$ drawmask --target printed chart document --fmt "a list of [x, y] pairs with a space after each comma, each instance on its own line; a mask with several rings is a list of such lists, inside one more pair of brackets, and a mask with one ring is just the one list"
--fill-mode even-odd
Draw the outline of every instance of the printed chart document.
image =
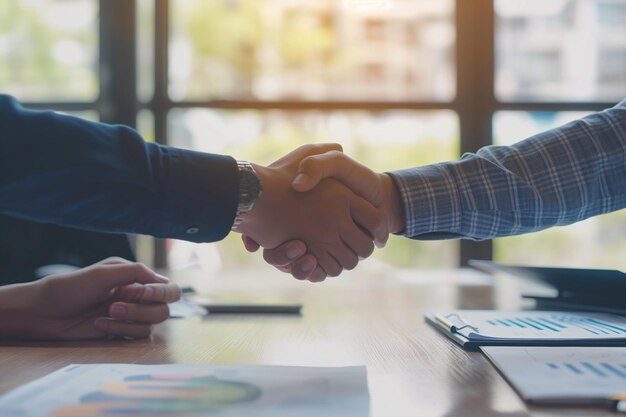
[[608, 346], [626, 346], [626, 317], [611, 314], [551, 311], [521, 311], [455, 310], [444, 312], [426, 314], [426, 319], [439, 330], [466, 348], [471, 349], [481, 346], [502, 345], [514, 346], [529, 345]]
[[76, 417], [109, 416], [122, 417], [205, 416], [220, 417], [243, 416], [268, 417], [369, 417], [369, 397], [365, 367], [326, 368], [262, 366], [152, 365], [97, 364], [93, 365], [71, 365], [17, 389], [0, 398], [0, 417]]
[[626, 348], [616, 347], [610, 348], [604, 347], [500, 347], [493, 346], [480, 348], [513, 386], [525, 401], [540, 405], [613, 405], [615, 396], [626, 392]]

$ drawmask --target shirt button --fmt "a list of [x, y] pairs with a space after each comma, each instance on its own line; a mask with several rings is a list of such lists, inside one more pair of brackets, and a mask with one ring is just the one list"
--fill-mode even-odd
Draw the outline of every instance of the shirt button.
[[186, 234], [191, 235], [197, 234], [200, 230], [198, 227], [190, 227], [186, 230]]

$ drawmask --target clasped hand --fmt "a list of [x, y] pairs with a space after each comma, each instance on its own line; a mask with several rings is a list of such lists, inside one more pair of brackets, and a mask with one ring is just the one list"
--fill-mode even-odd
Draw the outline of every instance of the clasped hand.
[[314, 282], [322, 281], [328, 276], [337, 276], [345, 269], [349, 270], [355, 268], [360, 260], [369, 257], [373, 252], [375, 244], [380, 247], [384, 246], [390, 234], [404, 230], [404, 214], [401, 200], [396, 186], [388, 175], [376, 173], [347, 157], [339, 144], [304, 145], [267, 167], [255, 166], [264, 190], [262, 196], [237, 230], [243, 233], [244, 246], [253, 253], [262, 245], [264, 249], [264, 260], [298, 279], [307, 279]]

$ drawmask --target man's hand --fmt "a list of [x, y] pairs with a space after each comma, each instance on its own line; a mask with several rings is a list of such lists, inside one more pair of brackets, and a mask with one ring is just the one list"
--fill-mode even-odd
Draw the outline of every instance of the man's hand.
[[[387, 174], [380, 174], [373, 171], [338, 151], [330, 151], [323, 154], [310, 156], [303, 159], [300, 164], [297, 175], [292, 182], [293, 189], [300, 192], [306, 192], [314, 188], [321, 181], [326, 178], [334, 178], [341, 182], [382, 211], [385, 217], [386, 231], [390, 233], [398, 233], [404, 230], [405, 224], [404, 206], [398, 189], [391, 177]], [[382, 246], [386, 243], [386, 239], [376, 242]]]
[[[405, 229], [405, 220], [404, 207], [399, 191], [390, 176], [386, 174], [379, 174], [351, 159], [337, 149], [321, 154], [308, 156], [301, 161], [298, 170], [298, 174], [292, 182], [292, 187], [299, 192], [307, 192], [315, 187], [325, 178], [335, 178], [350, 188], [356, 193], [367, 200], [384, 213], [384, 225], [386, 233], [398, 233]], [[311, 279], [316, 280], [319, 273], [315, 257], [306, 251], [305, 241], [290, 241], [276, 248], [264, 250], [264, 258], [269, 263], [299, 279]], [[254, 241], [244, 241], [247, 249], [253, 251], [258, 249]], [[376, 240], [377, 246], [382, 247], [386, 242], [386, 234], [385, 238]]]
[[[254, 166], [263, 186], [263, 194], [255, 206], [245, 218], [238, 228], [246, 237], [244, 242], [249, 250], [256, 250], [258, 244], [267, 249], [271, 249], [291, 240], [298, 239], [306, 242], [309, 253], [314, 256], [321, 269], [314, 267], [315, 277], [309, 279], [317, 281], [324, 279], [326, 275], [337, 276], [344, 269], [353, 269], [358, 263], [360, 257], [368, 257], [373, 251], [373, 240], [386, 240], [386, 227], [382, 213], [363, 198], [355, 194], [340, 182], [330, 179], [319, 182], [318, 186], [306, 193], [297, 192], [291, 188], [291, 183], [297, 172], [303, 158], [333, 149], [342, 149], [337, 145], [307, 145], [296, 150], [267, 167]], [[307, 257], [300, 261], [305, 263], [312, 258]], [[292, 250], [287, 244], [286, 250]]]
[[138, 338], [148, 337], [151, 333], [153, 324], [160, 323], [169, 317], [168, 303], [178, 300], [181, 293], [179, 287], [142, 265], [117, 258], [111, 258], [88, 267], [69, 273], [52, 275], [31, 283], [8, 286], [0, 289], [2, 308], [8, 312], [2, 320], [2, 332], [5, 336], [23, 339], [86, 339], [103, 338], [112, 336]]

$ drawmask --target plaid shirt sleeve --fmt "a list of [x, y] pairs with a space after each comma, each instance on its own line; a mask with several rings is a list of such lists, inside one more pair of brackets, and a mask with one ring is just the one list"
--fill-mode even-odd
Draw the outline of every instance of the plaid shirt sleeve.
[[467, 238], [477, 240], [533, 232], [553, 226], [566, 225], [597, 215], [626, 208], [626, 99], [617, 106], [534, 136], [510, 146], [487, 146], [474, 153], [464, 154], [460, 160], [390, 172], [401, 193], [405, 205], [406, 228], [403, 234], [410, 238], [426, 240], [433, 239]]

